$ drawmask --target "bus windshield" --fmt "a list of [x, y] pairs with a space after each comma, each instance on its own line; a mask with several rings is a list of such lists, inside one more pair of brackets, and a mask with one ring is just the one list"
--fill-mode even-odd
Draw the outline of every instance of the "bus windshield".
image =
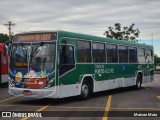
[[55, 64], [55, 43], [46, 43], [43, 42], [39, 43], [21, 43], [13, 44], [10, 53], [10, 69], [13, 75], [17, 75], [18, 72], [20, 72], [22, 76], [20, 77], [26, 77], [26, 75], [31, 75], [35, 77], [42, 76], [44, 75], [45, 76], [53, 72]]

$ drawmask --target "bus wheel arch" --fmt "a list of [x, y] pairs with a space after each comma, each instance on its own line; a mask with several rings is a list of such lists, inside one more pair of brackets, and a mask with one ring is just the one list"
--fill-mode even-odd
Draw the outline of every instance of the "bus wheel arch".
[[141, 88], [143, 77], [143, 73], [142, 72], [138, 72], [136, 78], [136, 85], [134, 86], [136, 90], [142, 89]]
[[81, 100], [85, 100], [88, 99], [93, 92], [94, 87], [93, 78], [91, 76], [87, 76], [83, 78], [81, 85], [80, 96]]

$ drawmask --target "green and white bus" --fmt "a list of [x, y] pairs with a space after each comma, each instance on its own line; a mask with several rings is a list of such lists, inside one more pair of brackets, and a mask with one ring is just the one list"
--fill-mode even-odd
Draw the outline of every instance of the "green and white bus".
[[124, 87], [133, 86], [137, 89], [141, 88], [141, 84], [148, 83], [154, 80], [154, 69], [153, 50], [153, 46], [120, 40], [116, 40], [112, 39], [93, 36], [75, 33], [64, 31], [45, 31], [41, 32], [34, 32], [17, 34], [12, 41], [9, 52], [10, 56], [9, 73], [9, 94], [16, 96], [25, 96], [43, 98], [61, 98], [73, 96], [79, 96], [83, 99], [87, 99], [92, 93], [102, 91]]

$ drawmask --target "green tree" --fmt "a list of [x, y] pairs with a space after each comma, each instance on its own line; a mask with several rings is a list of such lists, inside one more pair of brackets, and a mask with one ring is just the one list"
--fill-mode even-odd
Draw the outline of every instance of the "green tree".
[[138, 42], [138, 41], [137, 37], [138, 39], [140, 32], [137, 27], [136, 29], [134, 28], [135, 24], [133, 23], [128, 27], [123, 27], [123, 30], [120, 23], [115, 23], [114, 27], [108, 27], [108, 30], [105, 31], [104, 34], [107, 38], [110, 38], [120, 40], [125, 40], [134, 42]]
[[0, 43], [3, 43], [9, 41], [9, 36], [6, 34], [0, 33]]
[[154, 54], [154, 62], [155, 66], [159, 66], [160, 64], [160, 57], [157, 56], [159, 55]]
[[[0, 33], [0, 43], [3, 43], [9, 41], [9, 36], [6, 34]], [[11, 40], [14, 36], [15, 35], [11, 35]]]

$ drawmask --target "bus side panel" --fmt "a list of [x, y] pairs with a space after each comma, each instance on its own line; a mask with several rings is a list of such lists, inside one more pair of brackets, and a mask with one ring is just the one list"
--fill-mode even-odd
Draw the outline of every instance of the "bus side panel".
[[1, 57], [2, 55], [0, 50], [0, 52], [0, 82], [1, 84], [2, 74], [2, 65], [1, 67], [2, 61]]
[[140, 64], [138, 65], [142, 67], [138, 69], [141, 71], [143, 71], [142, 74], [142, 84], [144, 84], [152, 82], [154, 79], [154, 64], [150, 63], [152, 64]]
[[4, 65], [4, 58], [2, 56], [1, 63], [2, 61], [1, 65], [2, 71], [2, 75], [7, 75], [8, 73], [8, 63], [6, 57], [5, 60], [6, 61]]
[[[136, 84], [136, 71], [139, 70], [143, 71], [144, 68], [145, 70], [147, 66], [146, 65], [142, 65], [141, 64], [142, 68], [138, 68], [139, 64], [76, 64], [76, 68], [68, 72], [59, 78], [60, 88], [60, 96], [62, 97], [66, 97], [78, 95], [80, 94], [82, 79], [83, 81], [84, 76], [89, 75], [94, 76], [94, 92], [102, 91], [110, 89], [115, 89], [115, 88], [132, 86]], [[149, 82], [148, 80], [147, 83]], [[146, 77], [146, 74], [145, 75]]]
[[[95, 64], [95, 90], [93, 91], [97, 92], [95, 91], [100, 91], [104, 90], [113, 89], [121, 87], [126, 87], [135, 85], [135, 72], [137, 69], [137, 65], [131, 64]], [[103, 87], [104, 86], [106, 87]]]
[[81, 81], [84, 76], [84, 75], [88, 74], [89, 75], [94, 74], [94, 69], [92, 64], [76, 64], [76, 65], [75, 69], [71, 70], [67, 72], [63, 75], [59, 77], [60, 91], [60, 96], [62, 97], [66, 97], [78, 95], [80, 94], [81, 86], [81, 82], [83, 81]]
[[60, 88], [60, 95], [61, 97], [65, 97], [78, 95], [80, 94], [82, 79], [83, 81], [84, 76], [89, 75], [94, 76], [94, 89], [93, 91], [95, 92], [102, 91], [110, 89], [113, 89], [121, 87], [126, 87], [135, 85], [135, 71], [137, 71], [137, 65], [131, 64], [132, 65], [127, 64], [123, 65], [125, 64], [76, 64], [76, 68], [75, 69], [68, 72], [59, 78]]
[[[1, 52], [1, 83], [4, 83], [9, 81], [8, 76], [8, 56], [7, 51], [6, 50], [2, 49], [4, 50]], [[5, 55], [4, 53], [6, 51]], [[3, 56], [4, 54], [5, 56]]]
[[150, 64], [150, 82], [154, 81], [154, 64]]

